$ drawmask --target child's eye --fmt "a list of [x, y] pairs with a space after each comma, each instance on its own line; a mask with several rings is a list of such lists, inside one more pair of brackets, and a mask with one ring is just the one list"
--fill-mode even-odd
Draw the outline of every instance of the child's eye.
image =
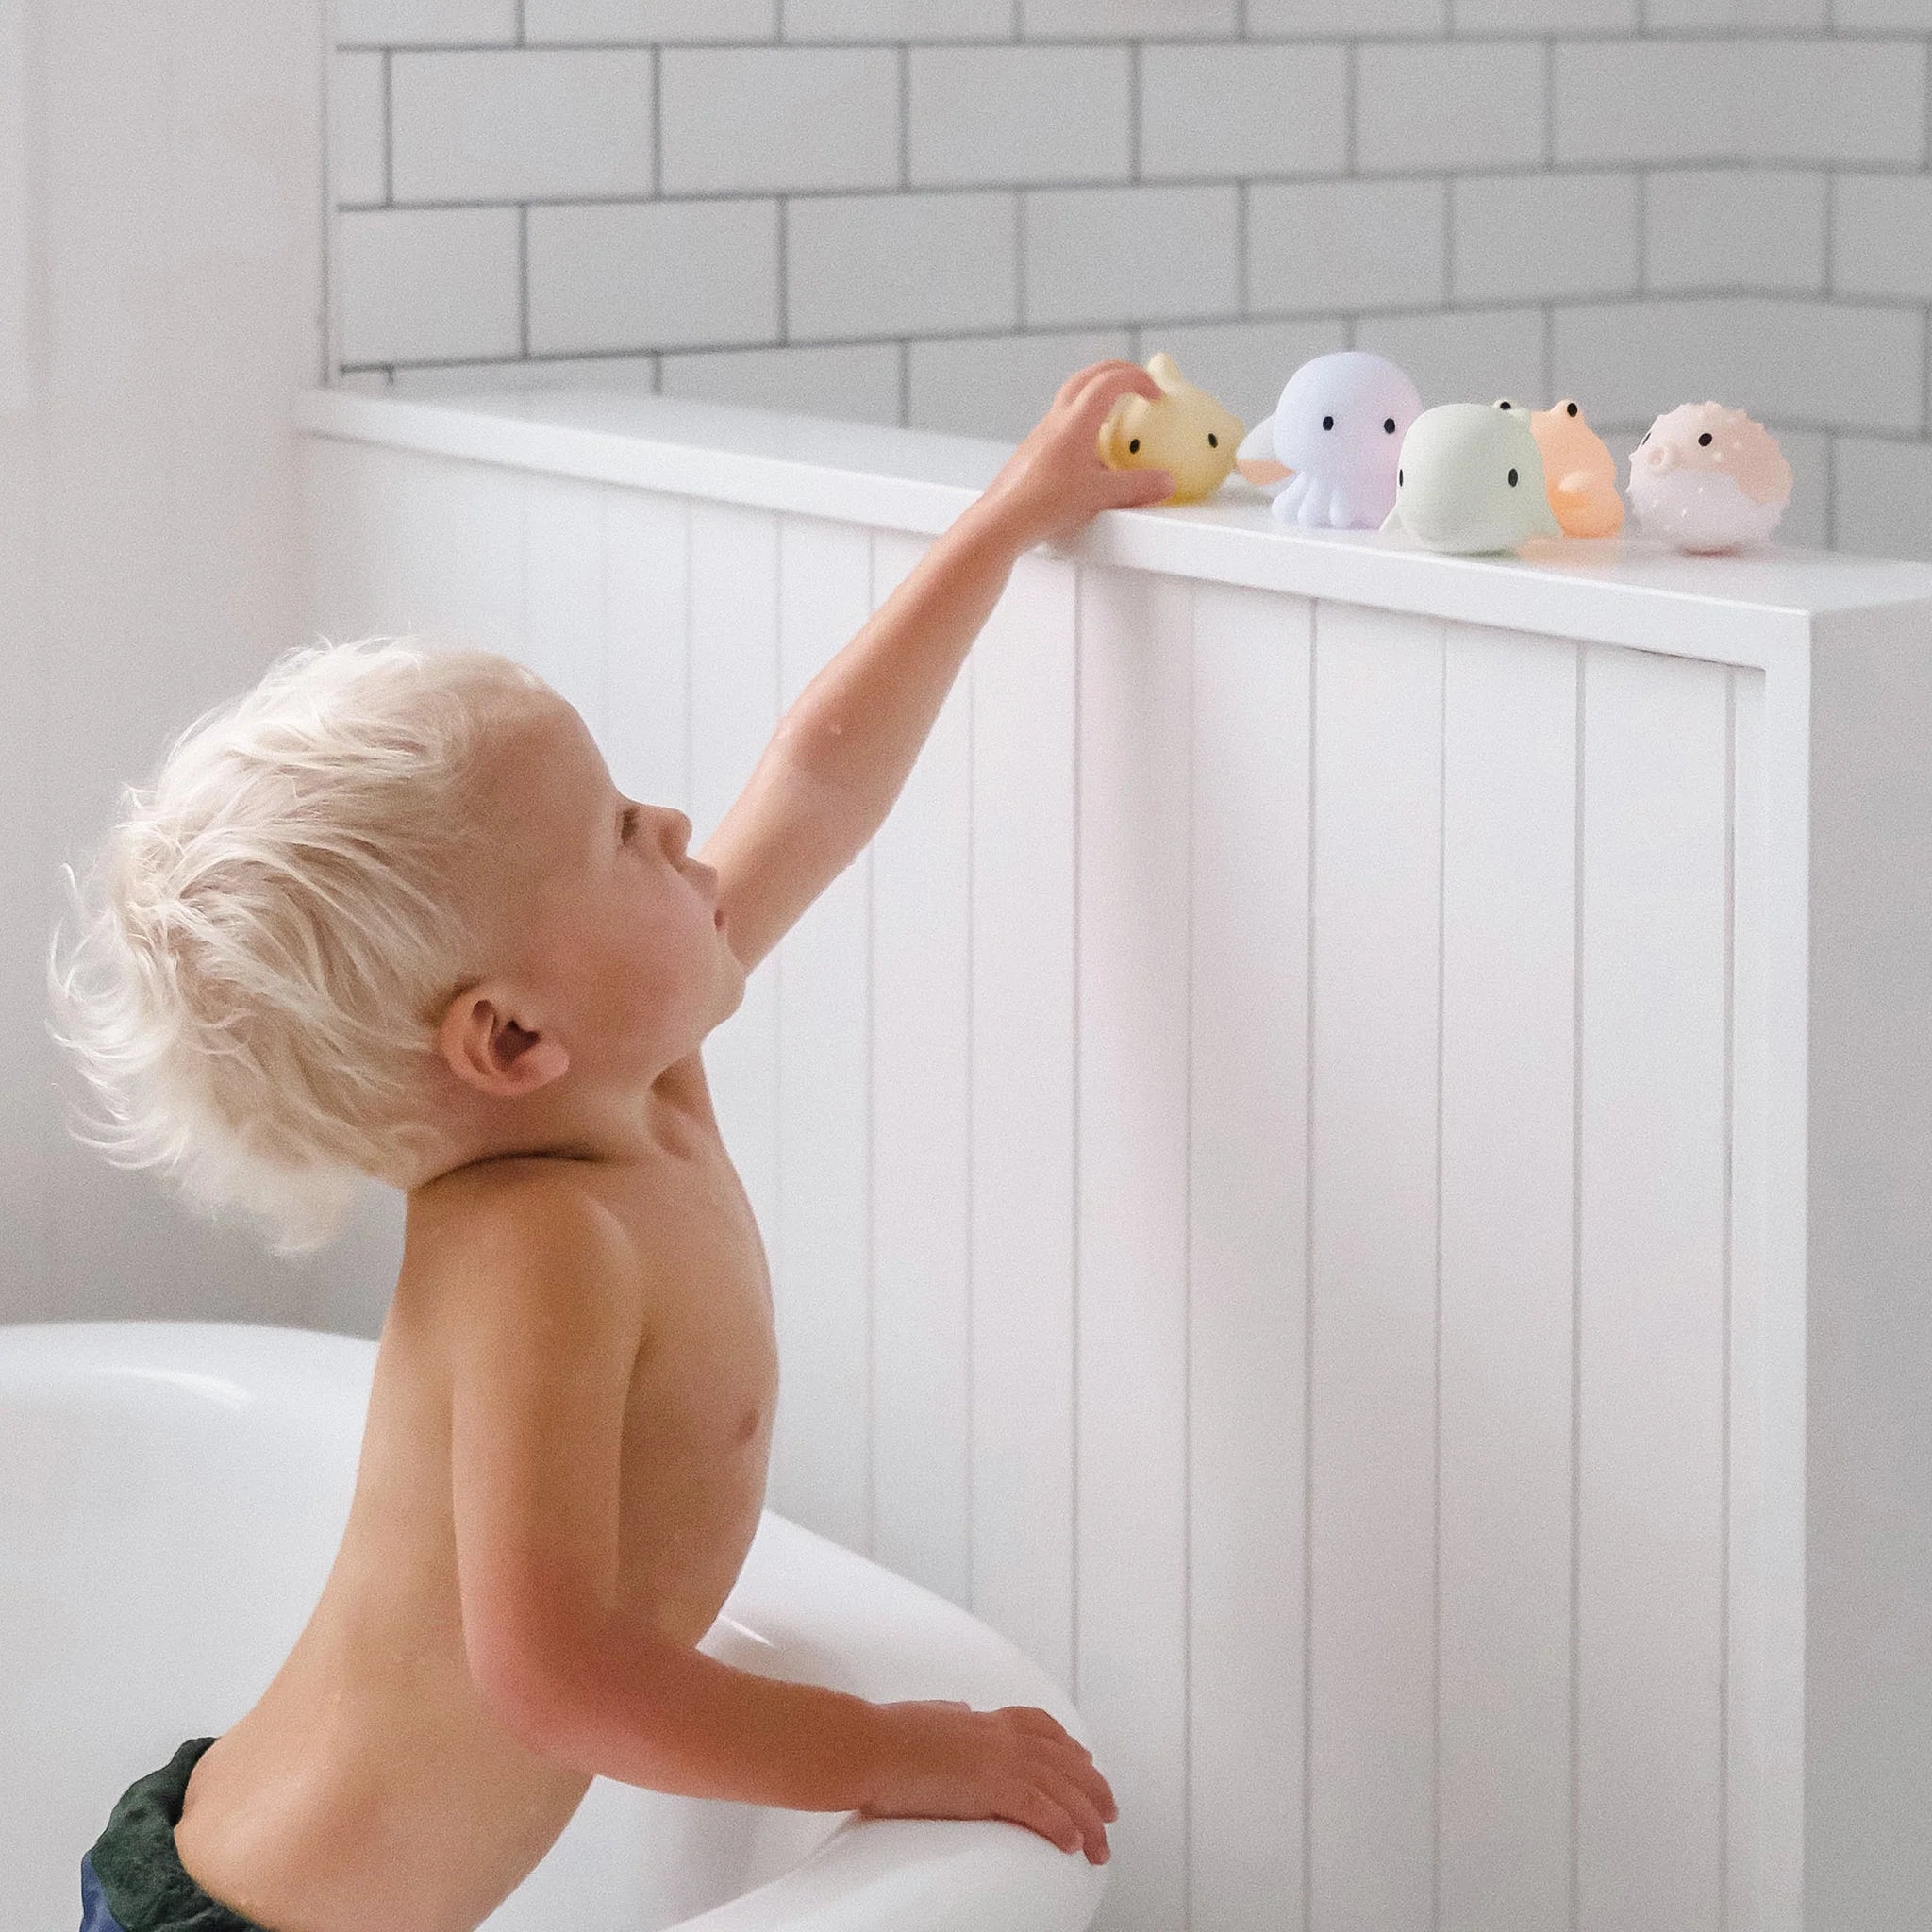
[[625, 808], [622, 816], [621, 828], [622, 839], [627, 842], [631, 838], [636, 828], [639, 815], [638, 807], [632, 806]]

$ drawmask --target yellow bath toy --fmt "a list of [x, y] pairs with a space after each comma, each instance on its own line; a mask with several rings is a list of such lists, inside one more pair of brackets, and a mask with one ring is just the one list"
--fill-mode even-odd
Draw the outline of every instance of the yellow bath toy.
[[1121, 397], [1102, 425], [1097, 442], [1103, 462], [1115, 469], [1161, 469], [1173, 472], [1176, 486], [1164, 502], [1197, 502], [1212, 494], [1232, 472], [1244, 425], [1208, 392], [1184, 378], [1171, 356], [1157, 352], [1144, 366], [1164, 392], [1158, 402], [1132, 393]]
[[1530, 426], [1543, 458], [1549, 501], [1564, 534], [1574, 537], [1607, 537], [1620, 532], [1624, 519], [1624, 504], [1616, 484], [1616, 458], [1589, 425], [1576, 401], [1563, 398], [1550, 409], [1529, 413]]

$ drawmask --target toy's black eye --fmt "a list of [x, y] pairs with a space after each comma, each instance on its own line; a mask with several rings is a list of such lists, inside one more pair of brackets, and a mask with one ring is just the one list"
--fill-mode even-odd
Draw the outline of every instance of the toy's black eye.
[[1498, 408], [1507, 410], [1513, 408], [1513, 404], [1510, 399], [1500, 399], [1496, 405]]
[[1334, 424], [1334, 419], [1332, 415], [1324, 417], [1322, 425], [1324, 431], [1333, 429]]
[[1565, 405], [1567, 414], [1572, 417], [1575, 417], [1579, 413], [1578, 405], [1573, 401]]
[[1141, 446], [1140, 439], [1137, 438], [1130, 441], [1129, 447], [1130, 453], [1138, 453]]
[[1213, 432], [1208, 432], [1208, 441], [1210, 448], [1218, 447], [1218, 436]]
[[1394, 434], [1396, 426], [1395, 419], [1391, 417], [1385, 419], [1384, 425], [1385, 433]]
[[1710, 432], [1705, 432], [1700, 435], [1698, 440], [1700, 446], [1708, 446], [1712, 441], [1712, 436]]
[[1519, 479], [1518, 470], [1512, 469], [1508, 472], [1507, 478], [1508, 485], [1513, 488], [1517, 486]]
[[1398, 487], [1402, 487], [1405, 481], [1403, 469], [1398, 468]]
[[1640, 446], [1647, 442], [1650, 432], [1647, 429], [1640, 440]]

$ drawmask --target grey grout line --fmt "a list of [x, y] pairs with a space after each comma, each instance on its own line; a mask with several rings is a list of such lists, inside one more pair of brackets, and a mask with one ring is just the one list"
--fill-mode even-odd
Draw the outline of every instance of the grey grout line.
[[[488, 196], [456, 199], [413, 198], [403, 202], [341, 201], [336, 212], [358, 212], [387, 205], [427, 213], [518, 205], [573, 208], [642, 206], [659, 202], [695, 204], [766, 201], [777, 195], [824, 200], [892, 200], [904, 194], [963, 196], [1017, 193], [1046, 195], [1138, 189], [1230, 190], [1251, 186], [1318, 187], [1419, 187], [1456, 181], [1530, 181], [1599, 176], [1724, 173], [1817, 174], [1835, 183], [1846, 171], [1776, 163], [1740, 167], [1720, 161], [1694, 161], [1656, 168], [1562, 163], [1547, 169], [1491, 170], [1384, 171], [1360, 174], [1251, 174], [1217, 177], [1158, 175], [1133, 179], [1118, 175], [1067, 177], [1047, 181], [1003, 178], [922, 184], [910, 189], [885, 180], [854, 187], [777, 186], [758, 189], [687, 190], [669, 195], [658, 192], [586, 193], [572, 195]], [[1922, 178], [1924, 171], [1895, 165], [1881, 169], [1865, 167], [1850, 172], [1907, 180]], [[1784, 293], [1790, 291], [1765, 284], [1767, 291]]]
[[791, 297], [790, 261], [791, 198], [781, 195], [777, 200], [775, 231], [776, 248], [775, 267], [779, 344], [791, 343]]
[[[1139, 43], [1190, 47], [1409, 45], [1441, 47], [1541, 43], [1553, 39], [1563, 47], [1628, 46], [1638, 39], [1665, 43], [1758, 42], [1924, 47], [1928, 37], [1924, 28], [1878, 28], [1856, 33], [1797, 27], [1772, 29], [1689, 25], [1654, 27], [1640, 32], [1602, 31], [1554, 34], [1545, 26], [1514, 32], [1487, 30], [1451, 33], [1296, 33], [1178, 37], [1152, 34], [1133, 36], [1034, 35], [1008, 40], [949, 36], [920, 37], [908, 42], [923, 47], [980, 49], [1013, 45], [1099, 48]], [[641, 36], [542, 40], [523, 44], [543, 51], [597, 51], [661, 46], [709, 51], [873, 49], [897, 43], [883, 36], [827, 38], [800, 42], [765, 38], [663, 40]], [[409, 52], [460, 53], [517, 50], [516, 40], [421, 41], [342, 40], [333, 43], [336, 53], [392, 49]]]
[[1250, 255], [1250, 194], [1248, 182], [1237, 182], [1236, 218], [1237, 229], [1236, 291], [1238, 310], [1244, 317], [1250, 313], [1252, 306]]
[[1550, 170], [1556, 160], [1556, 102], [1557, 79], [1556, 40], [1552, 38], [1544, 42], [1543, 80], [1543, 144], [1542, 166], [1544, 171]]
[[[1342, 319], [1413, 322], [1441, 317], [1521, 316], [1553, 304], [1565, 314], [1626, 309], [1707, 309], [1723, 303], [1775, 303], [1784, 308], [1926, 316], [1928, 301], [1845, 295], [1827, 300], [1819, 294], [1769, 287], [1727, 286], [1654, 294], [1631, 293], [1570, 298], [1533, 295], [1506, 299], [1483, 297], [1422, 304], [1391, 304], [1340, 309], [1330, 307], [1307, 309], [1216, 310], [1149, 318], [1168, 327], [1216, 327], [1242, 324], [1316, 324]], [[896, 342], [904, 333], [914, 340], [958, 340], [1063, 333], [1133, 325], [1113, 314], [1078, 314], [980, 327], [944, 325], [889, 334], [843, 333], [804, 338], [805, 342], [819, 345]], [[719, 349], [767, 347], [791, 342], [790, 336], [692, 345]], [[647, 354], [654, 344], [638, 347], [590, 354]], [[1023, 221], [1026, 199], [1019, 201]]]
[[1928, 40], [1922, 53], [1922, 92], [1925, 104], [1925, 128], [1922, 153], [1924, 165], [1932, 168], [1932, 40]]
[[1922, 403], [1920, 431], [1922, 437], [1932, 435], [1932, 310], [1921, 316], [1920, 367], [1922, 381]]
[[1357, 141], [1358, 48], [1351, 42], [1346, 51], [1344, 95], [1344, 173], [1351, 177], [1355, 175], [1357, 163]]
[[652, 192], [655, 197], [662, 198], [664, 188], [662, 86], [662, 48], [653, 48], [651, 60]]
[[902, 191], [910, 189], [909, 164], [910, 81], [910, 48], [902, 43], [897, 49], [898, 118], [897, 123], [899, 184]]
[[1824, 440], [1824, 541], [1827, 548], [1835, 547], [1837, 539], [1837, 501], [1838, 437], [1827, 433]]
[[1028, 318], [1027, 253], [1027, 196], [1024, 193], [1016, 193], [1014, 197], [1014, 272], [1015, 311], [1023, 332], [1027, 332]]
[[1835, 174], [1827, 177], [1824, 200], [1823, 254], [1824, 297], [1828, 301], [1837, 295], [1836, 244], [1839, 178]]
[[1653, 294], [1649, 242], [1653, 217], [1653, 171], [1641, 168], [1638, 173], [1635, 267], [1639, 295]]

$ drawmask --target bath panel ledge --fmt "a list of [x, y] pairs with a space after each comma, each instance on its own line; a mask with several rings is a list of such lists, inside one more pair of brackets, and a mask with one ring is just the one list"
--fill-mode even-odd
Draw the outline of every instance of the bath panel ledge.
[[[1420, 551], [1379, 532], [1284, 529], [1262, 494], [1235, 479], [1206, 505], [1103, 512], [1063, 554], [1093, 562], [1758, 668], [1831, 641], [1838, 613], [1932, 602], [1932, 565], [1779, 546], [1729, 557], [1684, 557], [1647, 538], [1536, 540], [1513, 557], [1457, 557]], [[296, 427], [314, 435], [933, 536], [948, 525], [997, 472], [1012, 444], [944, 434], [600, 389], [508, 389], [429, 397], [397, 397], [323, 388], [297, 396]]]

